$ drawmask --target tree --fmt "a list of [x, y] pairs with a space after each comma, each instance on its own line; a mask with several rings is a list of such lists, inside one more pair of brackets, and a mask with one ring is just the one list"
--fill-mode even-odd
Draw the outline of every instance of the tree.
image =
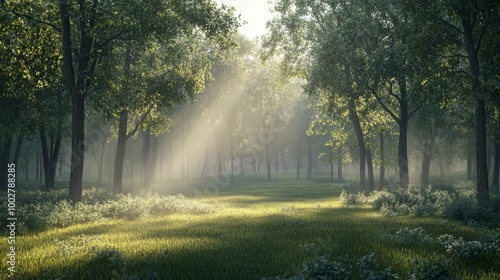
[[500, 7], [492, 1], [474, 0], [470, 1], [462, 0], [460, 1], [425, 1], [417, 3], [413, 3], [413, 7], [421, 18], [432, 21], [438, 28], [436, 33], [446, 39], [440, 43], [445, 46], [449, 46], [453, 51], [442, 52], [436, 53], [451, 59], [460, 58], [467, 63], [469, 69], [463, 69], [469, 76], [470, 94], [473, 98], [475, 103], [476, 154], [476, 164], [477, 176], [476, 180], [477, 192], [477, 198], [479, 202], [489, 201], [489, 193], [486, 140], [487, 136], [486, 127], [486, 102], [488, 95], [484, 87], [484, 78], [488, 76], [489, 66], [498, 61], [490, 55], [485, 55], [481, 60], [482, 54], [488, 53], [490, 48], [498, 46], [498, 32], [500, 24]]
[[7, 165], [10, 161], [14, 134], [17, 135], [17, 143], [13, 161], [17, 163], [23, 138], [36, 130], [40, 116], [37, 109], [41, 102], [41, 93], [51, 87], [53, 82], [59, 79], [58, 73], [60, 53], [57, 48], [59, 36], [47, 25], [38, 21], [33, 21], [16, 11], [25, 7], [40, 10], [40, 5], [36, 4], [13, 1], [4, 2], [0, 6], [5, 12], [0, 15], [0, 66], [2, 70], [0, 74], [0, 116], [2, 121], [0, 125], [1, 160], [0, 175], [0, 189], [6, 188]]
[[[69, 199], [75, 203], [81, 200], [85, 137], [85, 100], [90, 91], [98, 60], [102, 57], [102, 50], [110, 43], [118, 40], [129, 41], [146, 39], [153, 34], [168, 40], [197, 27], [209, 37], [217, 40], [224, 45], [228, 45], [227, 34], [233, 32], [238, 25], [237, 19], [232, 15], [232, 11], [225, 6], [218, 8], [211, 0], [199, 0], [195, 3], [176, 0], [167, 1], [160, 0], [147, 2], [137, 1], [102, 2], [97, 0], [88, 1], [82, 0], [73, 3], [66, 0], [60, 0], [60, 11], [63, 51], [63, 75], [72, 100], [72, 152]], [[125, 60], [129, 59], [130, 48], [126, 48]], [[128, 113], [124, 112], [120, 119], [126, 119]], [[71, 36], [76, 29], [79, 36]], [[123, 120], [122, 131], [126, 128]]]

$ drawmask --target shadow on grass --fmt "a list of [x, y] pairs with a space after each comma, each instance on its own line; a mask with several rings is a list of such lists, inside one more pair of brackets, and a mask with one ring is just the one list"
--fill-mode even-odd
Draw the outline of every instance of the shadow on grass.
[[[417, 219], [406, 217], [386, 218], [378, 216], [370, 209], [358, 207], [344, 207], [340, 208], [318, 208], [298, 209], [254, 217], [215, 215], [205, 215], [203, 220], [189, 221], [171, 226], [168, 218], [145, 221], [129, 221], [130, 228], [141, 229], [134, 234], [135, 240], [117, 240], [114, 247], [121, 251], [125, 257], [125, 265], [116, 270], [122, 279], [259, 279], [264, 276], [272, 276], [297, 272], [301, 263], [312, 254], [301, 249], [301, 244], [316, 244], [314, 255], [328, 254], [333, 257], [349, 256], [355, 258], [374, 252], [384, 267], [391, 266], [402, 276], [410, 268], [414, 259], [429, 256], [440, 248], [435, 244], [426, 245], [416, 244], [402, 246], [382, 239], [381, 234], [388, 230], [394, 232], [399, 229], [421, 227], [433, 237], [446, 233], [458, 235], [468, 228], [455, 224], [442, 222], [436, 219]], [[57, 272], [28, 275], [22, 279], [54, 279], [54, 275], [68, 279], [108, 279], [114, 268], [97, 263], [92, 258], [73, 264], [67, 263], [58, 267]], [[462, 267], [462, 271], [470, 274], [472, 280], [478, 271], [494, 276], [500, 274], [500, 261], [496, 259], [475, 263], [472, 268]], [[95, 225], [78, 232], [88, 234], [103, 234], [117, 230], [117, 225]], [[159, 246], [159, 248], [148, 248], [148, 242], [160, 243], [164, 240], [181, 240], [179, 246]], [[127, 247], [130, 242], [142, 248], [132, 253]], [[436, 253], [444, 254], [444, 248]]]

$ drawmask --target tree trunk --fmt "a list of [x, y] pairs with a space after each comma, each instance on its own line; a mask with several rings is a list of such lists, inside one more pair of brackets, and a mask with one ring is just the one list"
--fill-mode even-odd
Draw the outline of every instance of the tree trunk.
[[151, 183], [151, 179], [149, 175], [150, 168], [149, 163], [150, 165], [151, 142], [151, 139], [150, 128], [147, 128], [145, 132], [143, 134], [143, 145], [141, 161], [141, 176], [142, 180], [141, 183], [143, 188], [145, 188], [149, 187]]
[[73, 203], [80, 202], [82, 198], [82, 185], [83, 181], [84, 159], [85, 137], [85, 122], [84, 97], [83, 92], [72, 97], [72, 103], [73, 107], [72, 122], [72, 144], [70, 178], [69, 200]]
[[240, 175], [244, 174], [243, 173], [243, 166], [244, 168], [243, 163], [243, 155], [240, 155]]
[[476, 48], [476, 41], [474, 37], [475, 17], [471, 18], [470, 12], [464, 9], [459, 11], [462, 25], [465, 44], [467, 50], [471, 76], [472, 80], [472, 85], [471, 92], [475, 102], [475, 116], [476, 138], [476, 167], [477, 175], [476, 179], [477, 199], [479, 203], [483, 203], [489, 201], [489, 194], [486, 139], [487, 139], [486, 120], [486, 115], [485, 100], [481, 93], [480, 84], [479, 42]]
[[358, 143], [358, 148], [360, 155], [359, 161], [360, 167], [360, 190], [363, 191], [365, 190], [365, 172], [366, 166], [365, 164], [366, 160], [366, 156], [365, 152], [366, 152], [363, 134], [358, 114], [357, 113], [354, 108], [354, 102], [352, 102], [350, 106], [351, 107], [349, 110], [350, 116], [356, 135]]
[[49, 153], [48, 145], [47, 145], [45, 128], [44, 124], [39, 126], [40, 135], [42, 150], [42, 155], [43, 163], [45, 178], [45, 188], [50, 189], [54, 188], [55, 182], [56, 169], [59, 155], [61, 140], [62, 136], [60, 127], [57, 129], [55, 142], [53, 143], [51, 140], [50, 150], [51, 152]]
[[117, 142], [115, 160], [114, 166], [113, 181], [113, 190], [117, 193], [122, 193], [122, 183], [124, 162], [126, 147], [127, 138], [128, 114], [128, 110], [123, 109], [120, 114]]
[[499, 182], [500, 162], [500, 117], [499, 117], [496, 128], [495, 133], [495, 144], [494, 142], [495, 149], [495, 153], [494, 157], [495, 157], [494, 163], [493, 174], [493, 182], [492, 187], [497, 193], [499, 190]]
[[380, 133], [380, 166], [379, 185], [379, 190], [381, 190], [384, 188], [385, 180], [385, 152], [384, 141], [384, 137], [382, 133]]
[[[421, 185], [425, 186], [429, 185], [430, 168], [431, 164], [432, 157], [434, 150], [435, 145], [436, 133], [435, 128], [434, 130], [430, 124], [430, 139], [424, 141], [422, 148], [423, 161], [422, 161], [421, 184]], [[442, 158], [442, 152], [440, 155], [440, 162]]]
[[200, 178], [203, 178], [205, 175], [206, 171], [208, 167], [209, 159], [209, 149], [207, 145], [205, 155], [203, 163], [203, 165], [201, 173]]
[[31, 154], [27, 153], [26, 154], [24, 157], [24, 178], [26, 181], [30, 180], [30, 171], [31, 173], [29, 162], [30, 164], [30, 155]]
[[150, 184], [154, 184], [156, 181], [157, 176], [156, 175], [157, 165], [158, 161], [159, 143], [159, 138], [157, 137], [153, 137], [152, 140], [151, 151], [149, 161], [149, 170]]
[[467, 155], [466, 162], [467, 176], [467, 180], [472, 180], [472, 176], [473, 152], [470, 148], [472, 144], [470, 142], [472, 141], [467, 141], [468, 144], [471, 144], [467, 146]]
[[274, 169], [275, 169], [274, 171], [276, 175], [279, 171], [279, 152], [277, 151], [276, 150], [274, 163]]
[[16, 167], [17, 165], [20, 152], [24, 137], [24, 134], [20, 133], [19, 134], [17, 140], [16, 148], [15, 150], [13, 162], [15, 165]]
[[283, 169], [284, 173], [287, 173], [287, 169], [286, 156], [286, 152], [283, 152], [281, 159], [282, 158]]
[[267, 177], [266, 177], [269, 182], [271, 179], [271, 166], [270, 149], [270, 144], [265, 143], [265, 153], [266, 167]]
[[40, 176], [40, 154], [38, 151], [36, 154], [35, 171], [35, 182], [39, 182]]
[[369, 191], [372, 192], [375, 190], [374, 173], [373, 169], [373, 165], [371, 149], [367, 148], [369, 149], [366, 149], [366, 157], [368, 170], [369, 186]]
[[231, 170], [230, 175], [232, 179], [234, 176], [234, 152], [233, 145], [233, 141], [231, 138], [230, 145], [230, 168]]
[[301, 160], [301, 142], [300, 135], [297, 140], [298, 142], [297, 148], [296, 163], [296, 179], [299, 180], [300, 178]]
[[98, 178], [97, 185], [101, 187], [103, 174], [104, 162], [105, 146], [107, 141], [106, 140], [104, 136], [103, 139], [101, 141], [101, 148], [99, 161]]
[[313, 158], [312, 146], [311, 142], [310, 137], [307, 137], [308, 149], [308, 165], [306, 178], [309, 180], [311, 180], [312, 176], [312, 172]]
[[338, 159], [337, 164], [338, 179], [341, 180], [343, 179], [343, 157], [342, 150], [343, 149], [339, 148], [339, 155]]
[[1, 151], [2, 151], [1, 159], [0, 176], [0, 190], [7, 190], [8, 186], [8, 165], [10, 162], [10, 155], [12, 143], [12, 136], [8, 136], [3, 143]]
[[330, 182], [333, 182], [333, 177], [334, 169], [333, 160], [332, 158], [329, 162], [330, 168]]
[[[78, 18], [80, 26], [80, 40], [77, 58], [78, 66], [77, 76], [75, 73], [73, 63], [73, 50], [75, 46], [72, 45], [71, 23], [69, 9], [67, 0], [60, 0], [60, 12], [62, 28], [62, 40], [63, 52], [62, 71], [67, 90], [70, 94], [72, 103], [72, 131], [70, 183], [68, 199], [73, 203], [81, 201], [82, 195], [82, 187], [84, 163], [85, 133], [85, 98], [90, 89], [91, 82], [97, 60], [91, 61], [91, 57], [93, 42], [92, 26], [93, 22], [86, 22], [86, 18], [82, 15]], [[83, 3], [79, 3], [81, 11], [84, 9]], [[96, 14], [96, 7], [92, 12]]]
[[359, 117], [356, 111], [356, 106], [354, 102], [355, 95], [354, 93], [352, 77], [350, 70], [349, 62], [348, 64], [346, 60], [345, 65], [345, 78], [346, 82], [349, 87], [350, 94], [349, 105], [349, 113], [351, 121], [354, 127], [358, 143], [358, 148], [360, 155], [359, 163], [360, 165], [360, 190], [363, 191], [365, 190], [365, 168], [366, 154], [365, 156], [366, 149], [363, 132], [361, 126], [360, 122]]
[[446, 174], [443, 155], [442, 152], [439, 157], [439, 164], [440, 178], [445, 178], [446, 176]]

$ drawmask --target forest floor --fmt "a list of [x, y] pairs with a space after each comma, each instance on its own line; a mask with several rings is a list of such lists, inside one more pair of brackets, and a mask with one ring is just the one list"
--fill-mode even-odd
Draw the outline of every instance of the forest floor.
[[[16, 241], [17, 264], [13, 279], [113, 279], [176, 279], [260, 279], [267, 276], [290, 276], [300, 271], [304, 262], [325, 255], [335, 258], [342, 257], [356, 259], [374, 252], [374, 260], [382, 267], [391, 267], [393, 271], [407, 279], [407, 272], [414, 268], [414, 262], [434, 255], [445, 256], [445, 248], [434, 240], [440, 235], [449, 234], [472, 241], [482, 235], [481, 230], [468, 225], [436, 218], [384, 217], [368, 205], [344, 207], [339, 202], [339, 195], [342, 190], [324, 182], [314, 183], [283, 178], [278, 181], [266, 182], [262, 181], [244, 182], [230, 186], [221, 183], [198, 188], [189, 199], [211, 204], [216, 203], [225, 205], [219, 210], [210, 214], [193, 214], [181, 213], [130, 220], [114, 220], [75, 225], [17, 236]], [[451, 272], [461, 275], [462, 279], [500, 279], [500, 260], [496, 259], [484, 259], [466, 260], [450, 258]], [[384, 234], [406, 228], [411, 229], [420, 227], [433, 239], [429, 242], [404, 244], [384, 238]], [[4, 256], [1, 266], [3, 276], [7, 269]], [[96, 248], [105, 248], [97, 253], [90, 253]], [[6, 253], [2, 245], [2, 257]]]

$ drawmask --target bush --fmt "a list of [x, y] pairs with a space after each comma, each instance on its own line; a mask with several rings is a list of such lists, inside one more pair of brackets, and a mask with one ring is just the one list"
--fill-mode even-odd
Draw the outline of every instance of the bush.
[[414, 265], [414, 269], [409, 274], [411, 280], [440, 280], [457, 279], [461, 278], [458, 276], [453, 276], [450, 271], [449, 266], [450, 259], [442, 259], [434, 256], [432, 257], [421, 260], [422, 261], [415, 260]]
[[476, 198], [476, 192], [473, 190], [467, 190], [463, 191], [460, 191], [458, 197], [452, 201], [448, 204], [446, 206], [443, 212], [445, 216], [451, 219], [459, 221], [470, 221], [487, 223], [490, 222], [494, 222], [496, 217], [495, 212], [495, 199], [492, 199], [492, 203], [489, 205], [478, 205]]
[[391, 208], [397, 205], [396, 194], [393, 193], [388, 191], [382, 190], [384, 191], [376, 191], [371, 195], [370, 199], [373, 209], [378, 210], [379, 210], [383, 207], [387, 208]]
[[356, 199], [356, 195], [349, 193], [348, 193], [344, 188], [340, 195], [339, 199], [340, 203], [347, 206], [349, 205], [353, 205], [357, 203]]
[[[94, 222], [117, 218], [132, 220], [152, 215], [163, 215], [178, 212], [196, 214], [204, 214], [216, 212], [225, 206], [221, 204], [208, 204], [189, 200], [181, 195], [171, 196], [161, 196], [157, 194], [145, 193], [138, 195], [113, 195], [100, 189], [92, 188], [83, 192], [83, 201], [74, 205], [67, 201], [60, 190], [49, 191], [33, 190], [19, 190], [16, 208], [18, 231], [21, 234], [28, 232], [40, 231], [52, 227], [66, 227], [72, 224]], [[1, 205], [7, 208], [6, 199]], [[6, 219], [7, 211], [1, 214]], [[7, 228], [1, 230], [6, 233]]]
[[438, 237], [438, 242], [445, 247], [447, 253], [454, 257], [463, 258], [474, 258], [487, 255], [491, 255], [500, 257], [500, 235], [490, 236], [485, 237], [480, 240], [468, 241], [464, 241], [461, 237], [457, 239], [450, 235], [446, 234]]
[[287, 279], [291, 280], [314, 279], [368, 279], [372, 280], [381, 279], [400, 279], [398, 275], [392, 272], [390, 267], [383, 269], [380, 266], [374, 259], [374, 253], [372, 253], [353, 260], [349, 258], [344, 258], [341, 260], [330, 261], [327, 256], [322, 256], [304, 264], [302, 269], [299, 273], [288, 278], [282, 278], [281, 276], [271, 277], [264, 277], [263, 280], [278, 280]]

